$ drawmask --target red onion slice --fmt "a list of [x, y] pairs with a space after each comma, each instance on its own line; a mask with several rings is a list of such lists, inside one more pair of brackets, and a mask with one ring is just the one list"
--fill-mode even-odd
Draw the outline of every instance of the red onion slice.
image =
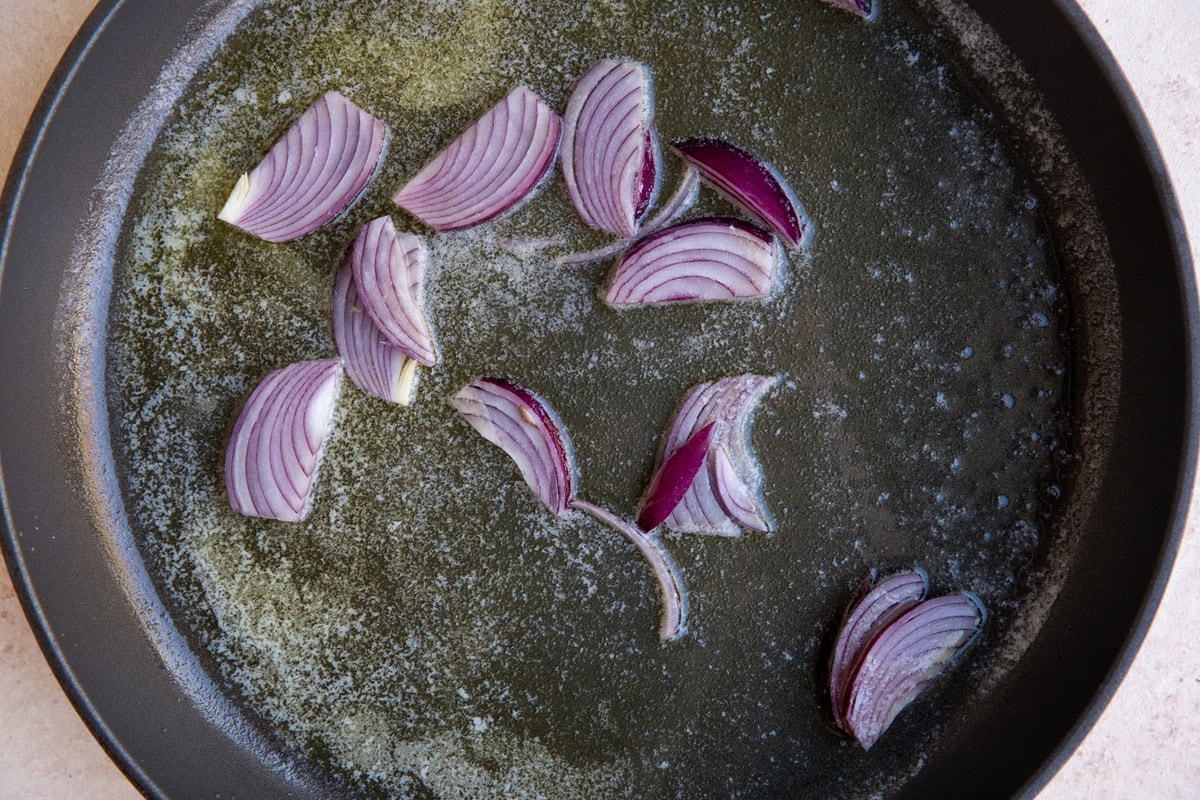
[[676, 564], [659, 541], [623, 519], [600, 507], [584, 501], [576, 500], [570, 506], [577, 510], [584, 511], [628, 538], [632, 542], [649, 564], [659, 584], [662, 601], [662, 611], [659, 632], [660, 640], [665, 642], [677, 639], [685, 633], [688, 605], [682, 577]]
[[797, 247], [806, 242], [812, 225], [802, 206], [779, 174], [772, 167], [745, 150], [721, 140], [709, 138], [689, 138], [673, 141], [672, 148], [681, 159], [697, 168], [703, 177], [730, 200], [755, 216], [773, 230], [790, 246]]
[[657, 187], [657, 166], [658, 150], [652, 127], [652, 97], [650, 71], [645, 65], [631, 61], [603, 60], [593, 65], [579, 80], [568, 101], [563, 121], [562, 167], [568, 195], [584, 222], [591, 227], [622, 237], [633, 237], [637, 232], [637, 223], [650, 206]]
[[984, 620], [984, 609], [978, 598], [964, 594], [954, 594], [927, 600], [909, 609], [885, 628], [868, 647], [851, 682], [846, 703], [845, 721], [849, 730], [865, 749], [869, 749], [902, 711], [941, 673], [954, 656], [976, 635]]
[[348, 256], [342, 262], [336, 274], [332, 305], [332, 322], [335, 343], [349, 379], [367, 394], [404, 406], [410, 405], [415, 384], [417, 362], [406, 357], [403, 351], [390, 345], [364, 308], [353, 280], [351, 260]]
[[488, 111], [440, 153], [401, 189], [393, 199], [396, 204], [440, 232], [465, 229], [493, 219], [518, 204], [537, 186], [553, 164], [562, 132], [562, 121], [547, 104], [524, 86], [518, 86]]
[[298, 362], [268, 374], [251, 394], [239, 414], [226, 449], [225, 480], [227, 495], [234, 511], [242, 515], [292, 522], [305, 520], [310, 509], [313, 487], [330, 431], [341, 380], [341, 362], [336, 360]]
[[759, 401], [778, 382], [775, 376], [740, 375], [698, 385], [689, 391], [664, 436], [659, 463], [665, 463], [698, 431], [709, 425], [713, 426], [710, 445], [706, 457], [706, 469], [701, 469], [679, 503], [665, 520], [667, 527], [674, 531], [732, 536], [738, 535], [743, 527], [764, 532], [772, 530], [772, 522], [761, 499], [762, 473], [750, 450], [749, 439], [750, 418]]
[[504, 450], [516, 464], [523, 478], [541, 502], [555, 515], [564, 514], [573, 499], [577, 481], [572, 449], [561, 424], [548, 404], [531, 392], [504, 379], [481, 377], [466, 386], [451, 399], [451, 403], [468, 422], [486, 439]]
[[288, 242], [309, 234], [339, 215], [357, 199], [381, 161], [387, 137], [387, 126], [332, 90], [320, 98], [299, 117], [253, 170], [240, 178], [217, 218], [269, 242]]
[[921, 569], [897, 574], [879, 582], [874, 588], [869, 588], [874, 575], [865, 580], [859, 595], [847, 610], [846, 617], [839, 632], [830, 663], [830, 694], [834, 719], [839, 726], [846, 730], [845, 712], [846, 696], [852, 674], [860, 663], [866, 649], [875, 639], [879, 633], [898, 617], [924, 599], [928, 588], [928, 577]]
[[849, 12], [865, 20], [869, 20], [875, 17], [878, 7], [876, 0], [825, 0], [826, 3], [832, 6]]
[[746, 300], [762, 298], [771, 294], [780, 270], [779, 252], [771, 235], [751, 224], [734, 218], [716, 217], [688, 221], [661, 230], [639, 241], [622, 257], [613, 274], [604, 300], [608, 305], [618, 308], [647, 305], [724, 300]]
[[387, 341], [412, 359], [426, 366], [433, 366], [438, 360], [437, 348], [424, 309], [423, 286], [427, 256], [424, 244], [417, 236], [397, 233], [390, 217], [385, 216], [372, 221], [361, 230], [348, 254], [354, 282], [364, 307]]
[[664, 521], [679, 503], [706, 461], [714, 425], [710, 423], [690, 436], [684, 444], [663, 461], [655, 473], [647, 489], [636, 520], [638, 527], [645, 531], [651, 531]]

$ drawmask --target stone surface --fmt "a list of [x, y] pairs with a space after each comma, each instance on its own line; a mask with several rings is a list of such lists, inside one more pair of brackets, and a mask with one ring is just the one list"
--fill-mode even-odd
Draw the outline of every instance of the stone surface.
[[[1038, 798], [1042, 800], [1196, 797], [1200, 779], [1200, 643], [1200, 594], [1193, 589], [1200, 580], [1200, 514], [1193, 508], [1180, 553], [1162, 604], [1145, 643], [1120, 690], [1086, 739]], [[0, 800], [51, 798], [122, 800], [139, 796], [88, 732], [63, 694], [39, 651], [5, 571], [0, 571]], [[1157, 136], [1191, 230], [1200, 236], [1200, 64], [1193, 49], [1200, 32], [1200, 4], [1193, 0], [1077, 0], [1109, 44], [1139, 96]], [[25, 124], [60, 55], [92, 7], [94, 0], [0, 0], [0, 153], [0, 164], [8, 165]], [[1193, 258], [1200, 256], [1193, 242]]]

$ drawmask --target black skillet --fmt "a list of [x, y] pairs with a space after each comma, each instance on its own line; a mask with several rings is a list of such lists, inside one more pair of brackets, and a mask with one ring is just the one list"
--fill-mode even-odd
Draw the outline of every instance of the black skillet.
[[[177, 670], [167, 654], [178, 644], [131, 547], [97, 534], [90, 521], [107, 499], [80, 488], [81, 461], [97, 418], [70, 419], [60, 401], [62, 345], [72, 331], [62, 326], [63, 279], [81, 223], [113, 142], [179, 46], [190, 41], [216, 7], [198, 2], [112, 1], [94, 11], [52, 78], [14, 161], [3, 199], [5, 226], [0, 264], [0, 468], [5, 516], [4, 549], [13, 580], [44, 651], [64, 688], [105, 749], [145, 794], [164, 797], [316, 797], [328, 794], [330, 785], [250, 726], [205, 676]], [[1148, 128], [1111, 58], [1081, 13], [1066, 0], [973, 0], [969, 4], [995, 29], [1037, 82], [1093, 190], [1110, 240], [1119, 293], [1121, 381], [1111, 429], [1114, 445], [1059, 596], [1031, 647], [995, 690], [949, 725], [921, 771], [896, 792], [898, 797], [1033, 797], [1092, 725], [1124, 675], [1158, 604], [1181, 533], [1195, 465], [1195, 381], [1190, 358], [1197, 326], [1191, 270], [1178, 213]]]

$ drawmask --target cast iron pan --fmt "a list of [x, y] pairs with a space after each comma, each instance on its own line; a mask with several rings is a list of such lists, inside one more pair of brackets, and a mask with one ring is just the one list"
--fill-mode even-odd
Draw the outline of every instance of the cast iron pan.
[[[143, 792], [154, 797], [319, 797], [333, 790], [327, 777], [311, 770], [250, 724], [206, 676], [170, 654], [187, 650], [146, 577], [131, 539], [99, 535], [93, 524], [97, 510], [120, 506], [120, 495], [105, 482], [87, 484], [80, 461], [106, 432], [102, 398], [66, 403], [61, 394], [71, 328], [64, 310], [64, 276], [111, 147], [178, 48], [188, 45], [199, 58], [215, 43], [195, 36], [220, 8], [202, 3], [117, 0], [99, 5], [53, 76], [19, 150], [4, 193], [5, 230], [0, 265], [0, 462], [5, 519], [4, 554], [32, 625], [62, 685], [103, 746]], [[1107, 410], [1113, 445], [1094, 489], [1060, 594], [1028, 651], [985, 698], [951, 719], [920, 772], [895, 792], [897, 797], [1031, 797], [1043, 786], [1099, 715], [1132, 659], [1158, 603], [1181, 533], [1195, 464], [1194, 377], [1190, 359], [1197, 322], [1191, 271], [1179, 216], [1148, 129], [1110, 57], [1077, 9], [1065, 0], [973, 0], [968, 4], [996, 30], [1037, 83], [1094, 193], [1115, 261], [1119, 328], [1119, 385]], [[1078, 341], [1108, 334], [1086, 330], [1087, 316], [1073, 318]], [[97, 409], [96, 416], [72, 414], [71, 408]]]

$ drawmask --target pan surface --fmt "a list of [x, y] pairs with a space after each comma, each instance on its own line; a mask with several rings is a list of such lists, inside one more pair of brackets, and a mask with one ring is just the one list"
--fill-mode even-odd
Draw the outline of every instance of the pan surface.
[[[1186, 360], [1179, 256], [1159, 189], [1122, 108], [1063, 11], [1039, 7], [1047, 29], [1078, 48], [1066, 69], [986, 2], [976, 6], [1032, 71], [1043, 101], [964, 7], [940, 2], [901, 6], [869, 28], [824, 10], [742, 6], [713, 23], [698, 6], [656, 16], [615, 8], [582, 32], [573, 9], [543, 8], [536, 21], [496, 4], [408, 4], [397, 20], [302, 3], [287, 19], [237, 4], [168, 19], [128, 3], [112, 8], [34, 142], [22, 184], [11, 183], [0, 325], [5, 326], [3, 476], [15, 577], [69, 693], [143, 790], [163, 794], [498, 796], [642, 796], [941, 795], [985, 773], [998, 797], [1033, 779], [1101, 688], [1130, 634], [1136, 641], [1175, 541], [1171, 514], [1183, 463]], [[551, 99], [595, 56], [637, 56], [655, 66], [660, 132], [669, 138], [699, 129], [763, 143], [809, 205], [820, 229], [811, 256], [791, 261], [786, 289], [764, 308], [638, 317], [603, 316], [588, 289], [603, 273], [547, 274], [544, 263], [501, 253], [496, 238], [562, 233], [582, 247], [556, 186], [488, 236], [434, 243], [443, 267], [431, 299], [448, 362], [424, 380], [417, 409], [403, 413], [348, 394], [313, 521], [305, 527], [251, 525], [230, 515], [218, 487], [220, 449], [232, 415], [257, 377], [280, 363], [330, 352], [324, 318], [330, 268], [360, 223], [387, 209], [387, 188], [485, 107], [496, 88], [523, 80]], [[613, 538], [579, 520], [551, 526], [497, 455], [478, 444], [440, 400], [476, 373], [499, 369], [544, 392], [569, 422], [589, 492], [612, 506], [632, 506], [675, 398], [691, 383], [736, 371], [781, 372], [785, 380], [757, 420], [754, 443], [774, 481], [767, 495], [781, 523], [774, 538], [671, 542], [692, 586], [693, 633], [682, 645], [659, 648], [652, 635], [655, 604], [641, 565]], [[863, 572], [916, 563], [931, 571], [936, 589], [974, 589], [994, 610], [985, 635], [938, 690], [867, 757], [824, 731], [817, 685], [830, 627]], [[345, 219], [292, 250], [258, 248], [210, 220], [233, 177], [329, 81], [394, 125], [393, 149], [373, 192]], [[151, 67], [121, 61], [119, 39], [161, 25]], [[82, 121], [100, 128], [91, 170], [78, 169]], [[1045, 101], [1059, 124], [1023, 125]], [[797, 28], [815, 45], [790, 49]]]

